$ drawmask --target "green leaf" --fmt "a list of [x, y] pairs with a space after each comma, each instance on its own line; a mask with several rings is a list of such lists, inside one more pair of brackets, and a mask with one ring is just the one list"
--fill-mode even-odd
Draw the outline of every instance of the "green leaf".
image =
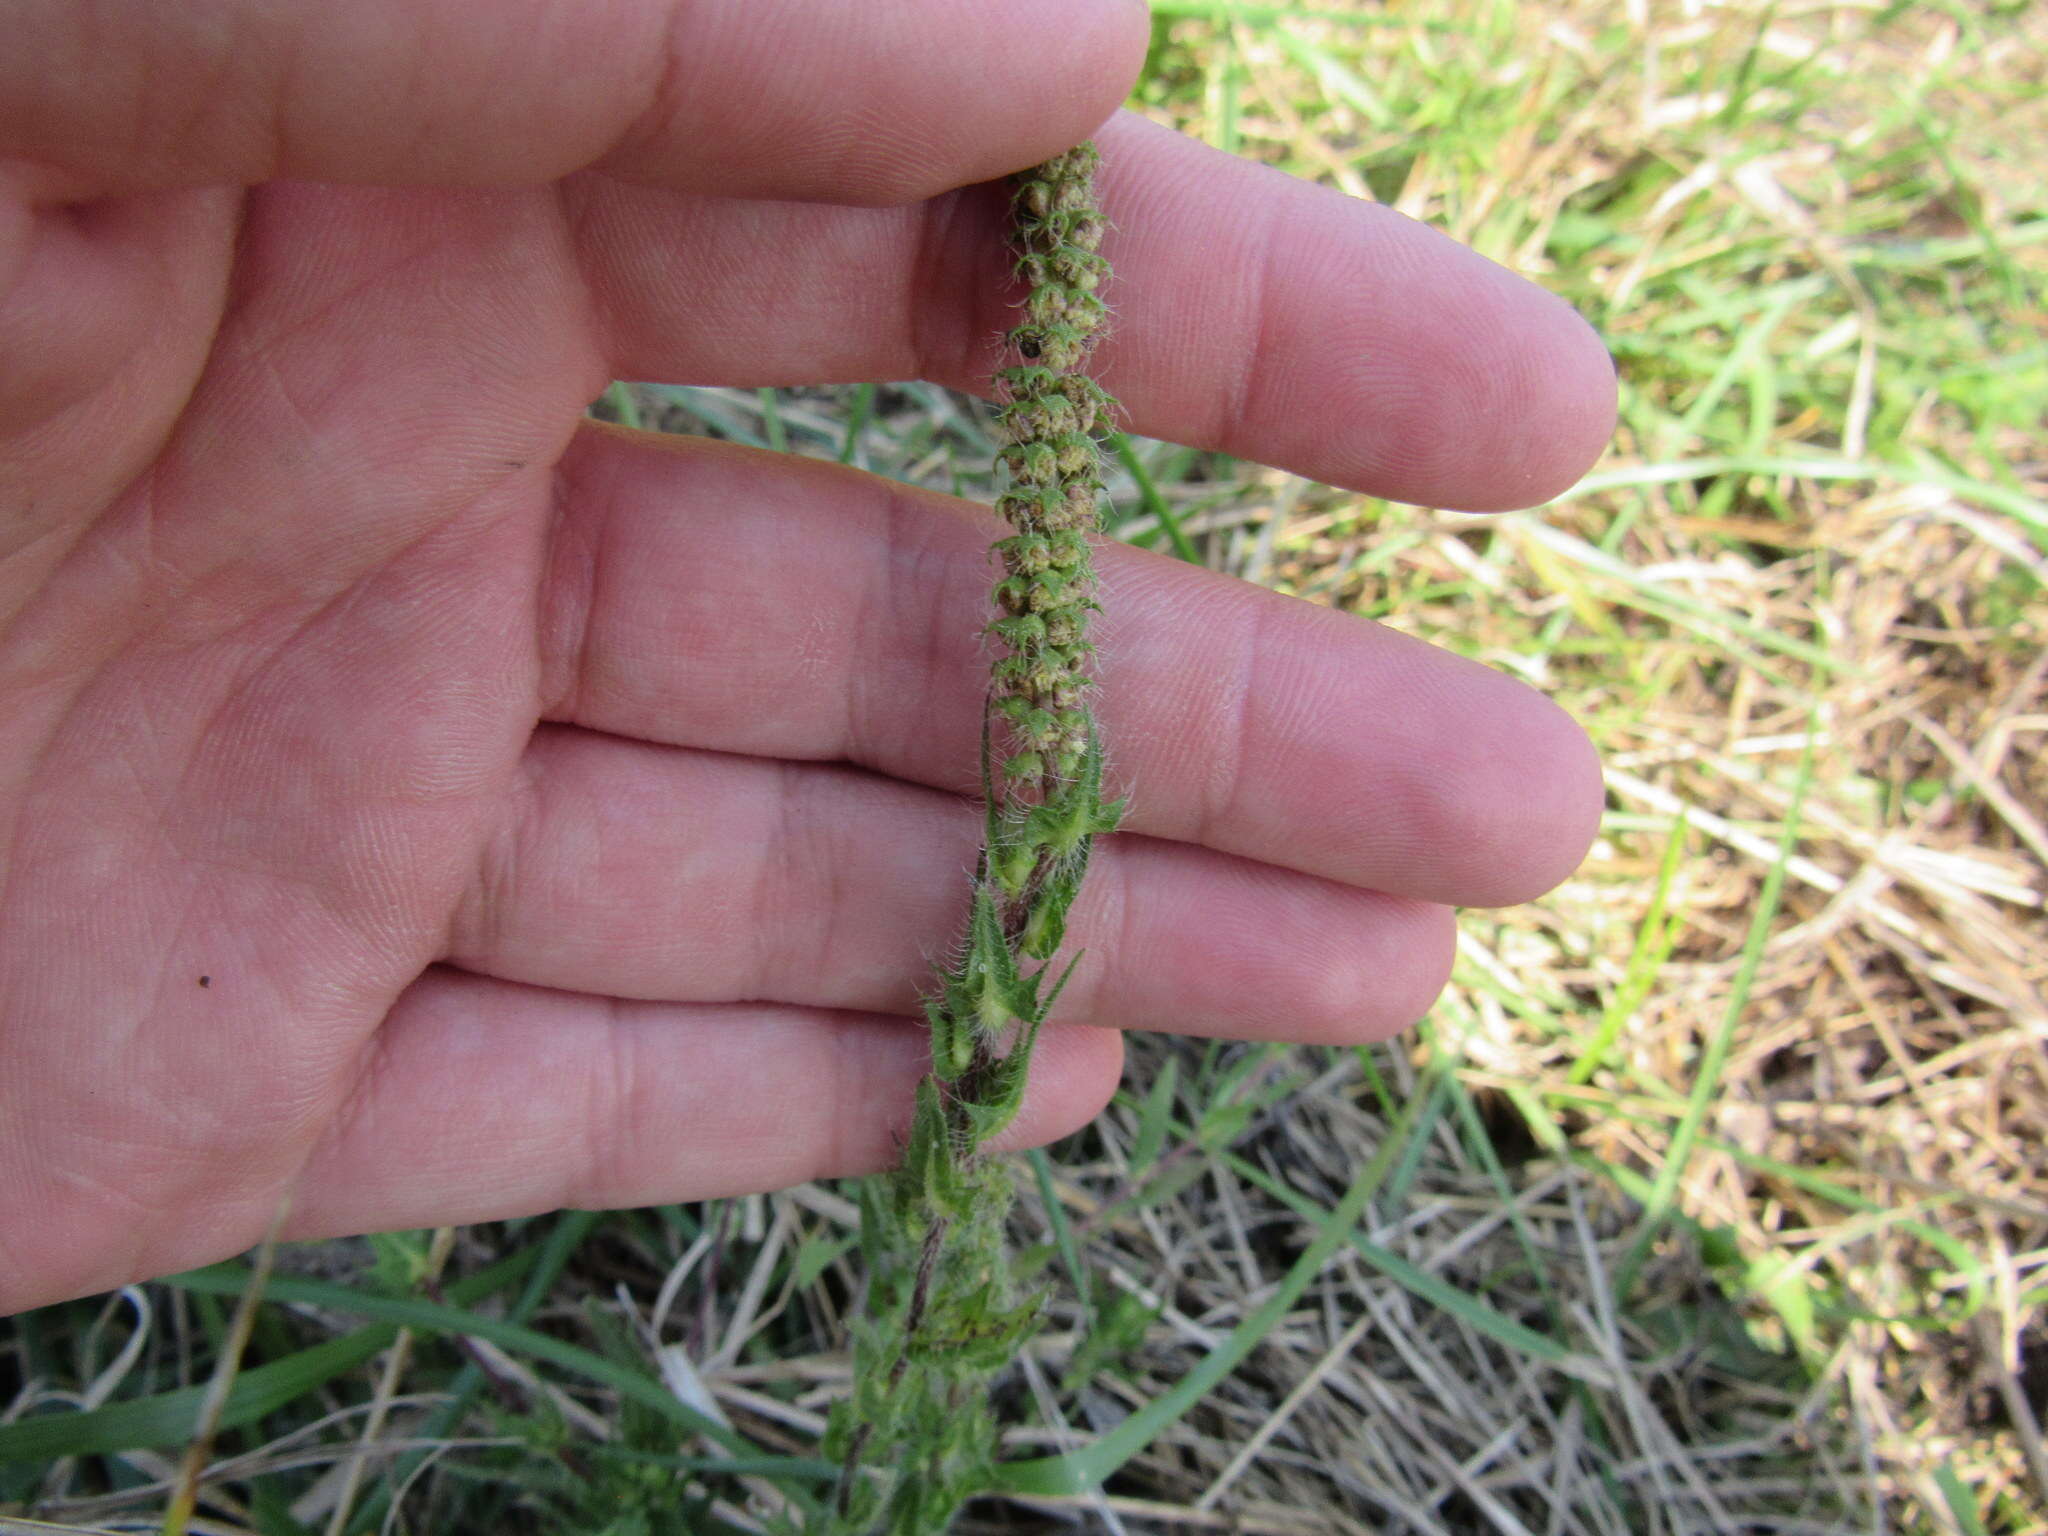
[[1152, 1323], [1161, 1312], [1134, 1293], [1116, 1288], [1096, 1313], [1091, 1325], [1062, 1374], [1062, 1390], [1077, 1392], [1100, 1371], [1114, 1365], [1140, 1348]]
[[863, 1178], [856, 1183], [855, 1192], [859, 1215], [859, 1234], [864, 1268], [871, 1275], [880, 1273], [887, 1260], [886, 1223], [892, 1218], [894, 1207], [893, 1189], [895, 1180], [885, 1175]]
[[1012, 897], [1023, 893], [1038, 862], [1036, 847], [1024, 842], [1007, 840], [993, 845], [989, 855], [990, 873], [1005, 892]]
[[987, 1090], [979, 1101], [967, 1105], [974, 1146], [980, 1147], [1010, 1124], [1020, 1107], [1028, 1082], [1029, 1065], [1042, 1020], [1034, 1017], [1029, 1019], [1009, 1052], [991, 1071]]
[[367, 1239], [375, 1256], [369, 1278], [377, 1288], [392, 1294], [404, 1294], [414, 1290], [426, 1271], [431, 1232], [414, 1230], [369, 1234]]
[[1235, 1142], [1250, 1122], [1255, 1110], [1252, 1104], [1242, 1101], [1226, 1101], [1211, 1104], [1203, 1110], [1197, 1129], [1197, 1139], [1204, 1148], [1212, 1150]]
[[1775, 1250], [1758, 1256], [1747, 1268], [1743, 1284], [1752, 1293], [1762, 1298], [1783, 1323], [1786, 1337], [1803, 1360], [1814, 1361], [1820, 1356], [1813, 1293], [1808, 1283], [1806, 1267], [1796, 1263], [1785, 1253]]
[[1139, 1115], [1139, 1121], [1130, 1157], [1130, 1173], [1134, 1180], [1157, 1159], [1162, 1149], [1177, 1094], [1178, 1060], [1170, 1056], [1148, 1090]]
[[993, 892], [985, 884], [976, 887], [970, 922], [967, 955], [947, 987], [947, 1003], [972, 1031], [983, 1038], [993, 1038], [1015, 1021], [1031, 1016], [1030, 989], [1019, 976]]
[[1032, 809], [1026, 818], [1021, 835], [1025, 840], [1048, 847], [1056, 858], [1063, 861], [1079, 855], [1085, 858], [1086, 846], [1095, 834], [1113, 831], [1120, 820], [1126, 802], [1102, 803], [1103, 756], [1100, 741], [1090, 722], [1088, 744], [1079, 761], [1075, 778], [1057, 789], [1044, 803]]
[[[599, 1218], [597, 1212], [570, 1210], [558, 1214], [526, 1271], [520, 1294], [514, 1300], [507, 1315], [511, 1322], [524, 1322], [535, 1311]], [[460, 1422], [485, 1379], [475, 1361], [468, 1361], [457, 1374], [444, 1400], [421, 1427], [419, 1439], [430, 1443], [446, 1436]], [[407, 1486], [411, 1474], [431, 1453], [423, 1447], [397, 1459], [383, 1485], [361, 1501], [349, 1531], [354, 1534], [381, 1528], [383, 1514], [394, 1488]], [[449, 1288], [450, 1297], [459, 1296], [466, 1281]]]
[[988, 631], [1009, 646], [1021, 650], [1046, 639], [1046, 626], [1044, 620], [1036, 614], [1025, 614], [994, 621]]
[[796, 1292], [801, 1293], [808, 1290], [831, 1264], [853, 1247], [854, 1238], [842, 1236], [830, 1237], [814, 1234], [804, 1238], [798, 1247], [791, 1266], [790, 1286]]
[[[1130, 439], [1118, 431], [1107, 438], [1108, 446], [1131, 475], [1138, 490], [1142, 506], [1166, 532], [1177, 556], [1184, 561], [1199, 566], [1204, 563], [1201, 554], [1184, 530], [1177, 514], [1159, 490], [1153, 478]], [[1148, 532], [1135, 542], [1149, 542], [1154, 535]]]
[[947, 1081], [955, 1080], [966, 1071], [972, 1060], [972, 1041], [966, 1028], [956, 1021], [943, 1000], [927, 999], [924, 1008], [931, 1036], [933, 1067], [934, 1074]]
[[1040, 891], [1029, 913], [1019, 945], [1025, 954], [1036, 959], [1050, 959], [1064, 941], [1066, 916], [1085, 876], [1091, 846], [1084, 840], [1078, 851], [1063, 863]]
[[928, 1076], [918, 1080], [911, 1132], [904, 1165], [906, 1184], [940, 1207], [950, 1204], [958, 1183], [953, 1162], [950, 1133], [935, 1081]]

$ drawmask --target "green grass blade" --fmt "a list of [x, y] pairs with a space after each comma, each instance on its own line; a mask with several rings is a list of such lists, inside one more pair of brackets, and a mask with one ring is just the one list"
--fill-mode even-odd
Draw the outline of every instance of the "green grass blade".
[[[1990, 1303], [1990, 1285], [1999, 1265], [1975, 1258], [1966, 1243], [1930, 1223], [1914, 1219], [1909, 1210], [1898, 1210], [1873, 1201], [1813, 1171], [1789, 1165], [1703, 1135], [1696, 1145], [1868, 1217], [1867, 1231], [1892, 1230], [1919, 1241], [1953, 1266], [1942, 1282], [1965, 1287], [1965, 1294], [1950, 1307], [1913, 1313], [1859, 1312], [1859, 1320], [1900, 1327], [1948, 1330], [1964, 1325]], [[1566, 1151], [1567, 1159], [1602, 1176], [1628, 1197], [1647, 1206], [1654, 1186], [1637, 1172], [1582, 1152]], [[1703, 1242], [1709, 1229], [1675, 1210], [1669, 1219]]]
[[[656, 1379], [591, 1351], [517, 1324], [484, 1316], [456, 1306], [408, 1297], [377, 1296], [321, 1281], [289, 1279], [272, 1282], [271, 1299], [329, 1308], [436, 1335], [480, 1337], [514, 1353], [540, 1360], [605, 1386], [667, 1418], [686, 1431], [706, 1436], [738, 1455], [757, 1456], [764, 1453], [744, 1437], [686, 1406]], [[209, 1269], [174, 1277], [168, 1283], [201, 1293], [234, 1294], [247, 1277], [238, 1266]]]
[[1712, 377], [1700, 389], [1678, 424], [1678, 433], [1685, 440], [1697, 439], [1704, 434], [1713, 415], [1728, 391], [1758, 358], [1765, 356], [1779, 327], [1798, 302], [1798, 295], [1780, 293], [1742, 326], [1736, 345], [1730, 349]]
[[[35, 1462], [179, 1444], [190, 1436], [207, 1389], [201, 1384], [75, 1413], [40, 1414], [0, 1428], [0, 1462]], [[238, 1373], [219, 1423], [223, 1430], [250, 1424], [371, 1359], [390, 1344], [397, 1329], [378, 1324]]]
[[752, 426], [740, 409], [713, 389], [682, 385], [648, 385], [649, 392], [698, 417], [711, 430], [710, 435], [756, 447], [768, 447], [767, 441]]
[[1496, 1343], [1547, 1364], [1562, 1366], [1576, 1358], [1572, 1351], [1558, 1341], [1515, 1320], [1479, 1298], [1426, 1271], [1401, 1256], [1360, 1237], [1351, 1244], [1364, 1260], [1418, 1298], [1444, 1311]]
[[1375, 1102], [1382, 1116], [1390, 1122], [1398, 1117], [1397, 1102], [1375, 1058], [1374, 1048], [1368, 1046], [1353, 1047], [1354, 1055], [1359, 1064], [1362, 1076], [1373, 1093]]
[[757, 396], [762, 410], [765, 440], [770, 449], [778, 453], [786, 453], [789, 447], [787, 431], [781, 416], [777, 391], [769, 386], [757, 389]]
[[1401, 1157], [1386, 1182], [1386, 1197], [1398, 1206], [1407, 1202], [1407, 1193], [1421, 1172], [1421, 1160], [1430, 1148], [1430, 1139], [1450, 1106], [1450, 1074], [1437, 1070], [1416, 1097], [1421, 1101], [1421, 1109], [1415, 1118], [1415, 1123], [1401, 1144]]
[[[546, 1297], [574, 1253], [600, 1219], [600, 1212], [562, 1211], [539, 1247], [520, 1293], [507, 1314], [509, 1321], [523, 1323]], [[419, 1438], [430, 1443], [448, 1436], [460, 1421], [486, 1380], [475, 1362], [466, 1360], [449, 1388], [448, 1400], [438, 1406], [422, 1427]], [[361, 1502], [350, 1525], [351, 1532], [365, 1531], [380, 1526], [394, 1489], [405, 1486], [408, 1478], [431, 1452], [423, 1449], [406, 1453], [392, 1467], [390, 1473]]]
[[1067, 1269], [1085, 1314], [1093, 1310], [1089, 1277], [1072, 1226], [1054, 1185], [1051, 1160], [1042, 1148], [1032, 1148], [1029, 1156], [1048, 1221], [1052, 1228], [1055, 1245]]
[[1233, 156], [1240, 154], [1242, 142], [1240, 119], [1243, 69], [1234, 29], [1223, 32], [1220, 46], [1212, 57], [1210, 91], [1216, 99], [1217, 134], [1216, 147]]
[[1314, 75], [1330, 97], [1354, 107], [1375, 127], [1385, 129], [1393, 128], [1399, 119], [1386, 102], [1355, 70], [1320, 44], [1287, 28], [1275, 28], [1273, 34], [1280, 47]]
[[1448, 1074], [1456, 1110], [1465, 1135], [1493, 1187], [1520, 1246], [1524, 1260], [1543, 1297], [1553, 1331], [1561, 1335], [1565, 1332], [1563, 1307], [1553, 1287], [1541, 1247], [1518, 1200], [1510, 1177], [1476, 1103], [1454, 1072]]
[[1805, 797], [1814, 777], [1818, 717], [1811, 719], [1774, 861], [1761, 888], [1728, 1004], [1699, 1064], [1685, 1110], [1651, 1190], [1645, 1216], [1616, 1274], [1615, 1295], [1626, 1298], [1631, 1292], [1650, 1245], [1661, 1231], [1718, 1088], [1736, 1031], [1746, 1006], [1782, 896], [1788, 863], [1797, 842]]
[[1153, 0], [1150, 9], [1154, 16], [1195, 18], [1260, 26], [1282, 21], [1305, 21], [1326, 22], [1351, 27], [1394, 27], [1440, 32], [1465, 30], [1452, 21], [1413, 18], [1403, 13], [1242, 3], [1237, 0]]
[[[190, 1435], [206, 1387], [198, 1385], [73, 1413], [39, 1415], [0, 1427], [0, 1463], [45, 1460], [67, 1455], [88, 1455], [180, 1443]], [[221, 1420], [222, 1429], [249, 1424], [368, 1360], [390, 1344], [397, 1328], [383, 1322], [238, 1373]], [[535, 1259], [530, 1250], [508, 1258], [448, 1288], [451, 1299], [467, 1304], [478, 1302], [524, 1274]], [[236, 1296], [248, 1278], [248, 1271], [238, 1266], [221, 1266], [164, 1281], [214, 1296]], [[274, 1279], [265, 1290], [271, 1300], [288, 1299], [282, 1292], [300, 1282]]]
[[1333, 1210], [1322, 1219], [1316, 1235], [1265, 1303], [1241, 1322], [1198, 1366], [1167, 1392], [1141, 1408], [1098, 1441], [1069, 1455], [1005, 1464], [996, 1469], [991, 1491], [1054, 1495], [1084, 1492], [1098, 1486], [1191, 1410], [1279, 1324], [1335, 1252], [1350, 1237], [1407, 1139], [1425, 1095], [1418, 1094]]
[[1917, 94], [1907, 102], [1914, 120], [1930, 149], [1949, 177], [1954, 190], [1949, 205], [1958, 209], [1981, 244], [1992, 270], [1999, 276], [2008, 303], [2016, 307], [2027, 304], [2027, 288], [1983, 212], [1983, 199], [1955, 157], [1951, 146], [1952, 130], [1927, 111], [1923, 100]]
[[607, 389], [604, 399], [614, 418], [619, 424], [634, 430], [643, 430], [643, 417], [631, 385], [622, 381], [614, 381]]
[[1934, 1480], [1950, 1515], [1964, 1536], [1990, 1536], [1976, 1506], [1976, 1500], [1969, 1487], [1956, 1471], [1952, 1463], [1945, 1461], [1934, 1469]]
[[877, 387], [872, 383], [862, 383], [854, 392], [847, 420], [845, 434], [838, 456], [838, 463], [852, 465], [862, 461], [862, 439], [872, 414]]
[[1955, 472], [1920, 454], [1904, 465], [1871, 459], [1849, 459], [1820, 453], [1804, 454], [1710, 456], [1656, 464], [1628, 465], [1589, 474], [1552, 506], [1613, 489], [1675, 484], [1733, 474], [1802, 478], [1822, 482], [1860, 481], [1904, 486], [1925, 485], [1945, 490], [1959, 498], [2011, 516], [2036, 533], [2048, 533], [2048, 504], [2008, 487]]
[[1141, 505], [1165, 530], [1177, 556], [1188, 563], [1199, 565], [1203, 563], [1200, 554], [1186, 533], [1177, 515], [1164, 498], [1128, 436], [1122, 433], [1114, 433], [1105, 442], [1130, 474], [1138, 490]]
[[1647, 997], [1677, 938], [1677, 920], [1666, 920], [1669, 896], [1683, 858], [1688, 820], [1682, 807], [1667, 838], [1649, 908], [1639, 928], [1623, 979], [1604, 1011], [1594, 1039], [1584, 1048], [1567, 1074], [1567, 1082], [1577, 1085], [1587, 1084], [1611, 1053], [1626, 1022]]
[[1170, 1056], [1149, 1088], [1140, 1109], [1138, 1123], [1129, 1159], [1131, 1179], [1136, 1182], [1158, 1157], [1164, 1146], [1178, 1092], [1178, 1059]]
[[1741, 652], [1728, 637], [1739, 636], [1755, 645], [1759, 651], [1786, 655], [1828, 673], [1857, 677], [1858, 669], [1818, 645], [1789, 636], [1742, 616], [1673, 590], [1664, 583], [1567, 532], [1537, 520], [1518, 516], [1506, 525], [1534, 551], [1541, 550], [1620, 584], [1635, 596], [1623, 600], [1669, 621], [1687, 621], [1708, 639]]
[[[1349, 1242], [1362, 1258], [1421, 1299], [1439, 1307], [1497, 1343], [1545, 1363], [1559, 1364], [1574, 1357], [1566, 1345], [1507, 1316], [1490, 1304], [1417, 1267], [1355, 1232]], [[1236, 1176], [1311, 1219], [1320, 1214], [1311, 1201], [1251, 1163], [1226, 1154], [1225, 1162]]]

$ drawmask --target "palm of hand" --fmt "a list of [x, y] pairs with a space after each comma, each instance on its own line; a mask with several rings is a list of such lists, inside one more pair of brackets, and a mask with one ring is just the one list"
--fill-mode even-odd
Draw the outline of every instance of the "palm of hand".
[[[611, 373], [724, 380], [932, 376], [971, 387], [1002, 314], [991, 200], [966, 193], [920, 213], [720, 202], [587, 179], [538, 190], [434, 193], [293, 186], [156, 194], [40, 217], [13, 286], [64, 338], [0, 400], [0, 474], [22, 517], [0, 548], [0, 788], [8, 818], [0, 855], [0, 1230], [0, 1309], [216, 1258], [254, 1240], [287, 1190], [304, 1234], [757, 1189], [883, 1163], [924, 1049], [908, 1014], [926, 955], [950, 932], [974, 835], [971, 788], [986, 528], [939, 498], [730, 449], [647, 444], [578, 420]], [[1531, 895], [1576, 861], [1592, 805], [1583, 747], [1533, 695], [1404, 641], [1134, 554], [1112, 561], [1106, 727], [1142, 796], [1076, 929], [1112, 936], [1072, 993], [1069, 1015], [1104, 1023], [1348, 1040], [1399, 1026], [1424, 1006], [1446, 964], [1449, 903]], [[1140, 425], [1236, 443], [1332, 477], [1483, 501], [1504, 493], [1388, 451], [1318, 447], [1345, 402], [1327, 397], [1305, 417], [1280, 378], [1240, 392], [1231, 422], [1213, 405], [1232, 369], [1142, 351], [1119, 355]], [[1018, 1139], [1046, 1139], [1086, 1119], [1116, 1080], [1117, 1035], [1076, 1025], [1050, 1034]], [[1539, 493], [1585, 456], [1569, 441], [1531, 471]], [[1174, 278], [1171, 231], [1137, 262]], [[1131, 127], [1135, 158], [1182, 153]]]
[[558, 267], [561, 219], [547, 194], [446, 196], [277, 187], [248, 194], [178, 193], [100, 209], [52, 276], [97, 284], [95, 326], [151, 340], [128, 367], [49, 384], [79, 398], [43, 427], [98, 473], [11, 562], [29, 598], [8, 635], [12, 828], [0, 953], [10, 1026], [9, 1120], [26, 1127], [37, 1177], [9, 1227], [28, 1232], [60, 1291], [206, 1258], [247, 1242], [323, 1138], [360, 1136], [385, 1112], [372, 1064], [380, 1027], [426, 966], [447, 953], [457, 912], [507, 811], [547, 681], [538, 640], [553, 474], [598, 361]]

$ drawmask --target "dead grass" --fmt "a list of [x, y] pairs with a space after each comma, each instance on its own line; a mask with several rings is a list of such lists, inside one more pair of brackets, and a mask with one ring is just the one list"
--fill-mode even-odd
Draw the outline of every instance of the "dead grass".
[[[2048, 1381], [2040, 1305], [2048, 1246], [2047, 770], [2048, 648], [2038, 396], [1958, 387], [1953, 373], [2041, 381], [2040, 237], [2043, 49], [2040, 11], [1729, 6], [1444, 8], [1493, 41], [1461, 71], [1398, 30], [1313, 34], [1374, 86], [1427, 67], [1450, 104], [1470, 111], [1501, 90], [1552, 103], [1516, 127], [1412, 143], [1301, 81], [1302, 50], [1238, 29], [1234, 41], [1257, 102], [1324, 100], [1320, 114], [1243, 107], [1243, 147], [1340, 185], [1397, 164], [1396, 204], [1555, 282], [1599, 316], [1622, 356], [1628, 403], [1617, 448], [1585, 490], [1541, 515], [1500, 522], [1372, 507], [1260, 473], [1205, 537], [1213, 561], [1462, 648], [1544, 686], [1592, 727], [1609, 767], [1610, 827], [1578, 879], [1531, 909], [1468, 916], [1466, 959], [1426, 1051], [1452, 1054], [1475, 1093], [1501, 1095], [1541, 1148], [1516, 1183], [1580, 1208], [1559, 1289], [1600, 1319], [1617, 1174], [1655, 1180], [1712, 1037], [1730, 1020], [1729, 1049], [1680, 1183], [1684, 1234], [1629, 1303], [1724, 1297], [1756, 1340], [1800, 1360], [1811, 1383], [1771, 1413], [1742, 1381], [1669, 1380], [1679, 1430], [1614, 1453], [1660, 1471], [1668, 1529], [1748, 1529], [1714, 1490], [1832, 1481], [1869, 1520], [1960, 1531], [1948, 1477], [1989, 1528], [2035, 1529], [2048, 1515], [2038, 1420]], [[1372, 1463], [1378, 1488], [1454, 1483], [1436, 1448], [1491, 1449], [1540, 1480], [1562, 1443], [1521, 1375], [1463, 1353], [1432, 1382], [1411, 1354], [1443, 1342], [1415, 1318], [1374, 1322], [1346, 1359], [1380, 1386], [1350, 1403], [1394, 1439], [1385, 1455], [1325, 1438], [1326, 1465]], [[1741, 947], [1795, 799], [1809, 733], [1814, 747], [1783, 894], [1753, 981], [1739, 997]], [[1560, 1513], [1529, 1494], [1528, 1528], [1599, 1529], [1598, 1497]], [[1776, 1426], [1732, 1457], [1702, 1427], [1746, 1418]], [[1507, 1515], [1472, 1504], [1463, 1518], [1415, 1528], [1514, 1529]], [[1600, 1019], [1617, 1023], [1611, 1056], [1574, 1073]], [[1411, 1412], [1386, 1372], [1417, 1385], [1435, 1412]], [[1513, 1267], [1505, 1229], [1479, 1273]], [[1188, 126], [1217, 135], [1216, 92]], [[1683, 848], [1667, 886], [1657, 875], [1672, 836]], [[1659, 1528], [1640, 1510], [1613, 1529]]]

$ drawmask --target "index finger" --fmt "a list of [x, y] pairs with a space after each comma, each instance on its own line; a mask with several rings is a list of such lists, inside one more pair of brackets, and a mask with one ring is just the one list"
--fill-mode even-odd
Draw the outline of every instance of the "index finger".
[[[1407, 501], [1479, 511], [1533, 505], [1569, 487], [1597, 457], [1612, 429], [1616, 381], [1604, 345], [1567, 304], [1433, 230], [1391, 211], [1215, 151], [1126, 113], [1100, 133], [1114, 322], [1098, 359], [1134, 430], [1283, 467], [1320, 480]], [[1001, 189], [972, 187], [912, 208], [864, 209], [766, 202], [739, 204], [593, 178], [573, 191], [578, 262], [608, 323], [611, 368], [620, 378], [763, 385], [922, 377], [970, 392], [986, 392], [1016, 292], [1006, 273]]]

